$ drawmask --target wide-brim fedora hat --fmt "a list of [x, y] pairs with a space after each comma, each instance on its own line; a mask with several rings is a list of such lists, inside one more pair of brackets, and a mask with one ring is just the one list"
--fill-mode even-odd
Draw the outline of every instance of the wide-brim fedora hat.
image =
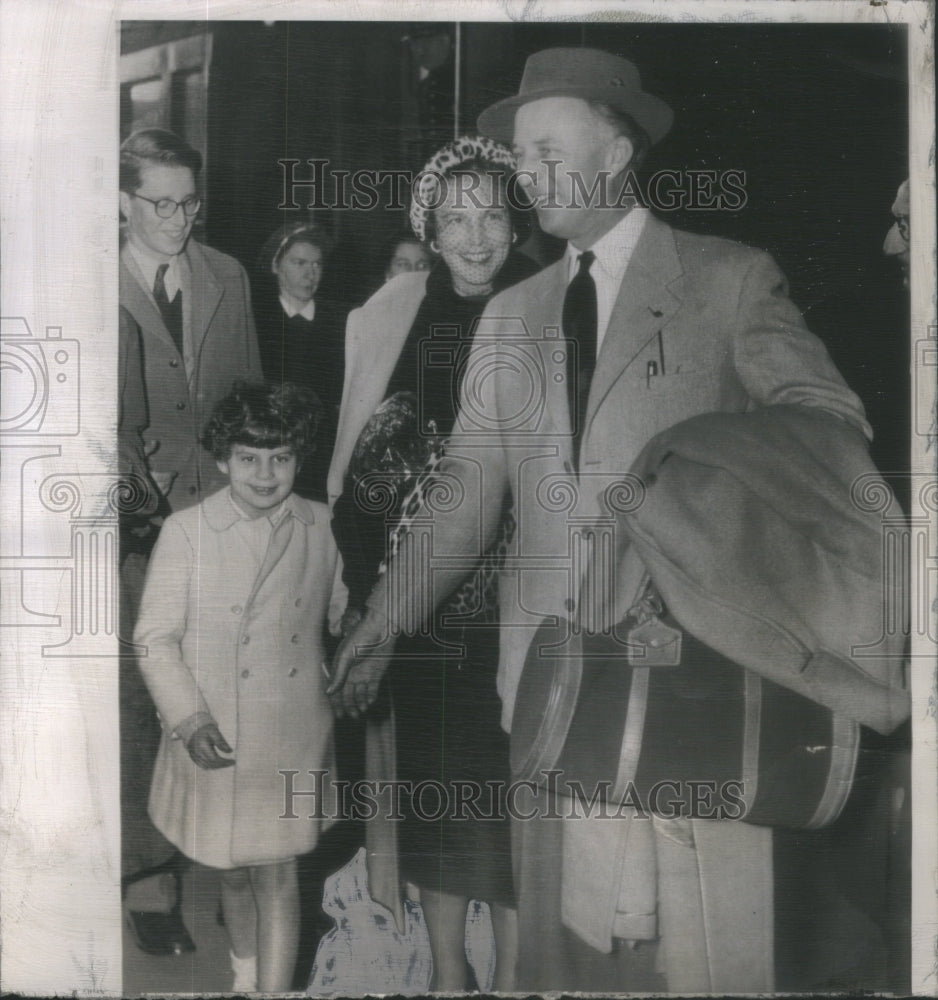
[[606, 51], [587, 48], [553, 48], [534, 53], [527, 59], [518, 94], [495, 103], [483, 111], [478, 118], [478, 128], [481, 133], [508, 144], [512, 143], [515, 113], [522, 105], [547, 97], [571, 97], [600, 102], [628, 115], [645, 130], [653, 144], [664, 138], [673, 124], [673, 111], [667, 103], [642, 89], [639, 71], [632, 62]]

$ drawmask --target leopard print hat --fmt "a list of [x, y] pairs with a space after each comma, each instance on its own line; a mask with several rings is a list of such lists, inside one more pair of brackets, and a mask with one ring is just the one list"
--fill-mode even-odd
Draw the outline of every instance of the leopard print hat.
[[516, 168], [515, 157], [508, 147], [494, 140], [476, 135], [464, 135], [443, 147], [427, 162], [416, 180], [410, 210], [410, 222], [412, 230], [421, 242], [426, 242], [426, 230], [429, 213], [438, 205], [441, 180], [466, 163], [479, 159], [495, 166], [503, 166], [514, 172]]

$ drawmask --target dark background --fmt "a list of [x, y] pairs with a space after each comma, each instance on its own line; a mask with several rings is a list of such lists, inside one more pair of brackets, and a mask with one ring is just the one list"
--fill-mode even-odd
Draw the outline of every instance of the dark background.
[[[908, 133], [905, 26], [865, 25], [628, 24], [627, 23], [461, 24], [460, 131], [472, 131], [477, 114], [492, 101], [516, 92], [527, 54], [553, 45], [585, 45], [608, 49], [636, 61], [646, 89], [663, 97], [676, 110], [673, 132], [654, 150], [649, 168], [744, 170], [748, 200], [741, 210], [658, 213], [680, 228], [733, 238], [772, 252], [791, 282], [791, 294], [867, 407], [876, 434], [873, 457], [885, 472], [903, 473], [909, 465], [909, 357], [908, 302], [897, 267], [881, 255], [895, 190], [907, 174]], [[204, 239], [240, 260], [259, 282], [255, 259], [266, 236], [280, 223], [308, 213], [277, 210], [283, 196], [281, 157], [329, 159], [331, 169], [420, 169], [427, 155], [453, 135], [454, 54], [421, 86], [415, 86], [415, 47], [421, 37], [448, 33], [455, 40], [455, 25], [399, 22], [124, 22], [122, 53], [208, 30], [213, 33], [207, 107]], [[387, 236], [405, 224], [405, 214], [378, 210], [321, 212], [337, 243], [320, 293], [354, 305], [380, 284], [378, 254]]]

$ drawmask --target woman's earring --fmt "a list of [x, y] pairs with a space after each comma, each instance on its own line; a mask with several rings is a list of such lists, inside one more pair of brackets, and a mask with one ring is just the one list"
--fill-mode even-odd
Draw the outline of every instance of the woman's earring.
[[516, 243], [518, 238], [517, 233], [513, 232], [512, 234], [511, 243], [514, 244]]
[[438, 254], [440, 253], [440, 249], [435, 240], [430, 242], [430, 248], [433, 253]]

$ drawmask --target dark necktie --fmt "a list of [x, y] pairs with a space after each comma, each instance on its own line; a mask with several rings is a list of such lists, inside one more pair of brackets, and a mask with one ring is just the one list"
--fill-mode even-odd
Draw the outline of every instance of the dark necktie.
[[168, 269], [169, 264], [163, 263], [158, 266], [154, 283], [153, 295], [161, 313], [165, 325], [172, 337], [178, 351], [182, 355], [183, 349], [182, 294], [178, 288], [174, 298], [171, 303], [168, 298], [165, 286], [165, 275]]
[[596, 360], [597, 334], [597, 300], [595, 283], [588, 270], [596, 257], [590, 250], [579, 255], [577, 272], [567, 288], [563, 304], [562, 321], [564, 336], [572, 344], [568, 354], [567, 384], [573, 439], [573, 455], [578, 464], [580, 442], [584, 428], [587, 403]]

